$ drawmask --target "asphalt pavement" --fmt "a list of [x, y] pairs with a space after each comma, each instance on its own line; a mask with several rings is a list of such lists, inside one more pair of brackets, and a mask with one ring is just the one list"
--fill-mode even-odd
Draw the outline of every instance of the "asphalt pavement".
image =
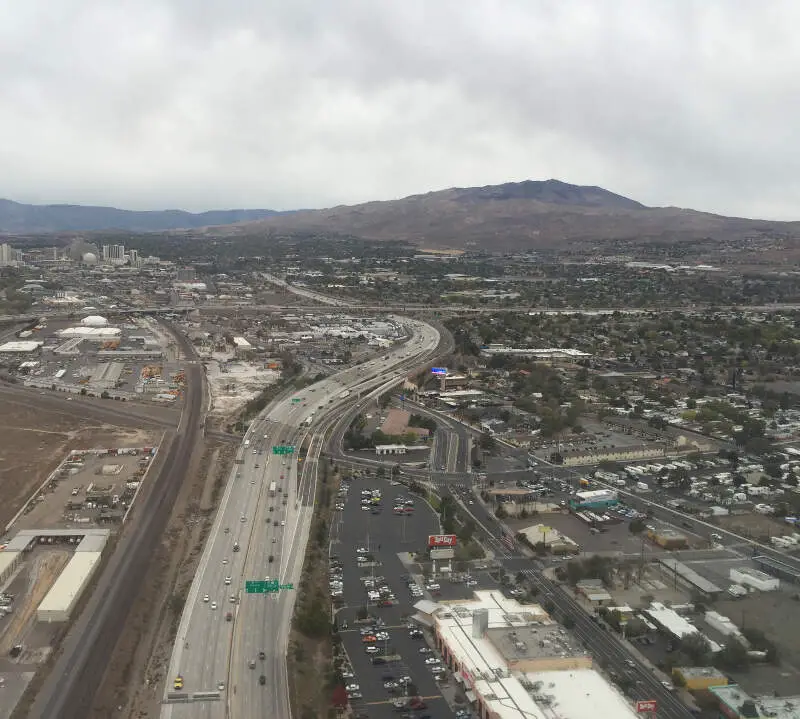
[[[383, 357], [343, 371], [276, 401], [252, 423], [241, 446], [185, 606], [171, 658], [162, 717], [166, 719], [269, 716], [291, 717], [285, 656], [294, 601], [293, 588], [267, 594], [246, 593], [246, 581], [277, 579], [281, 585], [298, 585], [312, 516], [316, 484], [316, 467], [326, 431], [338, 421], [354, 401], [399, 380], [434, 351], [439, 341], [438, 332], [423, 323], [409, 321], [415, 336]], [[298, 452], [286, 455], [274, 454], [274, 447], [295, 446], [298, 450], [304, 443], [309, 447], [305, 460], [299, 463]], [[183, 685], [177, 690], [173, 683], [180, 676]], [[272, 496], [271, 485], [281, 488]]]
[[[338, 624], [347, 621], [348, 629], [340, 630], [344, 646], [351, 661], [355, 677], [347, 681], [358, 683], [363, 698], [353, 702], [354, 708], [365, 713], [372, 719], [397, 716], [390, 701], [404, 695], [398, 692], [393, 694], [384, 688], [384, 676], [409, 676], [428, 706], [425, 712], [438, 719], [454, 716], [424, 660], [428, 655], [420, 654], [419, 648], [427, 645], [423, 640], [412, 638], [403, 622], [406, 617], [414, 613], [413, 606], [419, 599], [413, 598], [403, 577], [412, 571], [399, 558], [399, 554], [425, 549], [428, 535], [439, 533], [438, 517], [423, 499], [410, 494], [404, 486], [391, 485], [388, 481], [358, 479], [351, 482], [344, 510], [338, 514], [332, 529], [331, 553], [339, 558], [343, 566], [343, 607], [337, 611]], [[366, 609], [370, 615], [383, 621], [390, 640], [377, 643], [384, 654], [401, 656], [400, 660], [389, 664], [373, 665], [365, 649], [356, 619], [359, 609]], [[361, 576], [380, 577], [397, 598], [393, 606], [381, 607], [368, 601], [366, 591], [361, 581]], [[367, 489], [381, 489], [383, 510], [378, 515], [361, 509], [361, 492]], [[415, 499], [414, 515], [396, 516], [392, 511], [394, 500], [399, 496]], [[360, 567], [357, 561], [356, 549], [367, 549], [376, 561], [376, 565]]]

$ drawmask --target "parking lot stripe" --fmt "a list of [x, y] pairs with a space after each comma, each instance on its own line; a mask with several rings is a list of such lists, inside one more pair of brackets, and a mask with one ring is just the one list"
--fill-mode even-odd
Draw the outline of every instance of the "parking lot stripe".
[[[369, 706], [394, 704], [397, 699], [401, 699], [404, 697], [397, 697], [399, 698], [381, 701], [365, 702], [365, 705]], [[429, 696], [423, 696], [419, 698], [424, 701], [428, 701], [440, 699], [445, 698], [441, 695], [433, 695]]]

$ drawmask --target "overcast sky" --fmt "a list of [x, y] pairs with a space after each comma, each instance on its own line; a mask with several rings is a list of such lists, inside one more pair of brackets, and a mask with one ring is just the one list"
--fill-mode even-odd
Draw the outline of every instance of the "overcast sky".
[[288, 209], [394, 198], [435, 189], [554, 177], [571, 183], [599, 185], [651, 205], [676, 205], [738, 215], [800, 220], [800, 149], [797, 111], [800, 94], [800, 2], [737, 0], [551, 0], [23, 0], [0, 0], [0, 196], [24, 202], [108, 204], [131, 209], [261, 207]]

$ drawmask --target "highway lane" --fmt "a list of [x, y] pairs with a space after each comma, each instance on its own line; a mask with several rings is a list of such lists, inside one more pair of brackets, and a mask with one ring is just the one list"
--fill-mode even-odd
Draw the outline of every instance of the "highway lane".
[[[183, 676], [185, 693], [190, 696], [197, 692], [219, 693], [209, 701], [164, 705], [161, 716], [166, 719], [267, 716], [289, 716], [285, 653], [294, 598], [292, 589], [266, 596], [244, 593], [244, 581], [276, 576], [283, 583], [298, 584], [313, 512], [317, 458], [322, 449], [324, 432], [329, 423], [340, 420], [343, 411], [350, 403], [377, 387], [403, 380], [408, 369], [427, 359], [439, 344], [439, 333], [423, 323], [407, 321], [416, 337], [390, 351], [387, 356], [346, 370], [280, 399], [264, 411], [248, 430], [224, 494], [196, 576], [186, 602], [171, 660], [165, 696], [169, 697], [176, 675]], [[298, 464], [296, 455], [286, 459], [270, 453], [273, 445], [293, 444], [299, 448], [304, 441], [308, 442], [307, 460]], [[272, 481], [281, 487], [281, 497], [268, 496]], [[234, 620], [226, 623], [224, 613], [234, 606]], [[234, 605], [227, 600], [232, 588], [240, 600]], [[238, 537], [241, 551], [233, 553], [233, 540]], [[265, 660], [258, 659], [258, 651], [265, 652]], [[224, 582], [229, 575], [232, 583], [227, 587]], [[258, 683], [263, 672], [266, 684]], [[218, 609], [210, 609], [215, 600]]]
[[[177, 434], [168, 448], [153, 482], [142, 498], [142, 504], [134, 510], [134, 520], [122, 534], [119, 544], [98, 579], [93, 593], [62, 644], [60, 654], [27, 716], [33, 719], [83, 719], [88, 716], [96, 690], [108, 666], [109, 660], [149, 566], [149, 559], [160, 541], [179, 490], [184, 480], [194, 448], [201, 439], [201, 420], [204, 403], [204, 379], [200, 365], [190, 365], [187, 369], [186, 401]], [[174, 333], [187, 356], [192, 356], [193, 349], [182, 335]]]

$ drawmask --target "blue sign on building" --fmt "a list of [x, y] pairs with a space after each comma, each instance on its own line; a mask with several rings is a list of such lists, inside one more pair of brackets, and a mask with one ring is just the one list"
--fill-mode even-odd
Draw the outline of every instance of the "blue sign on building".
[[447, 373], [447, 368], [441, 367], [433, 367], [431, 370], [432, 374], [437, 375], [446, 375]]

